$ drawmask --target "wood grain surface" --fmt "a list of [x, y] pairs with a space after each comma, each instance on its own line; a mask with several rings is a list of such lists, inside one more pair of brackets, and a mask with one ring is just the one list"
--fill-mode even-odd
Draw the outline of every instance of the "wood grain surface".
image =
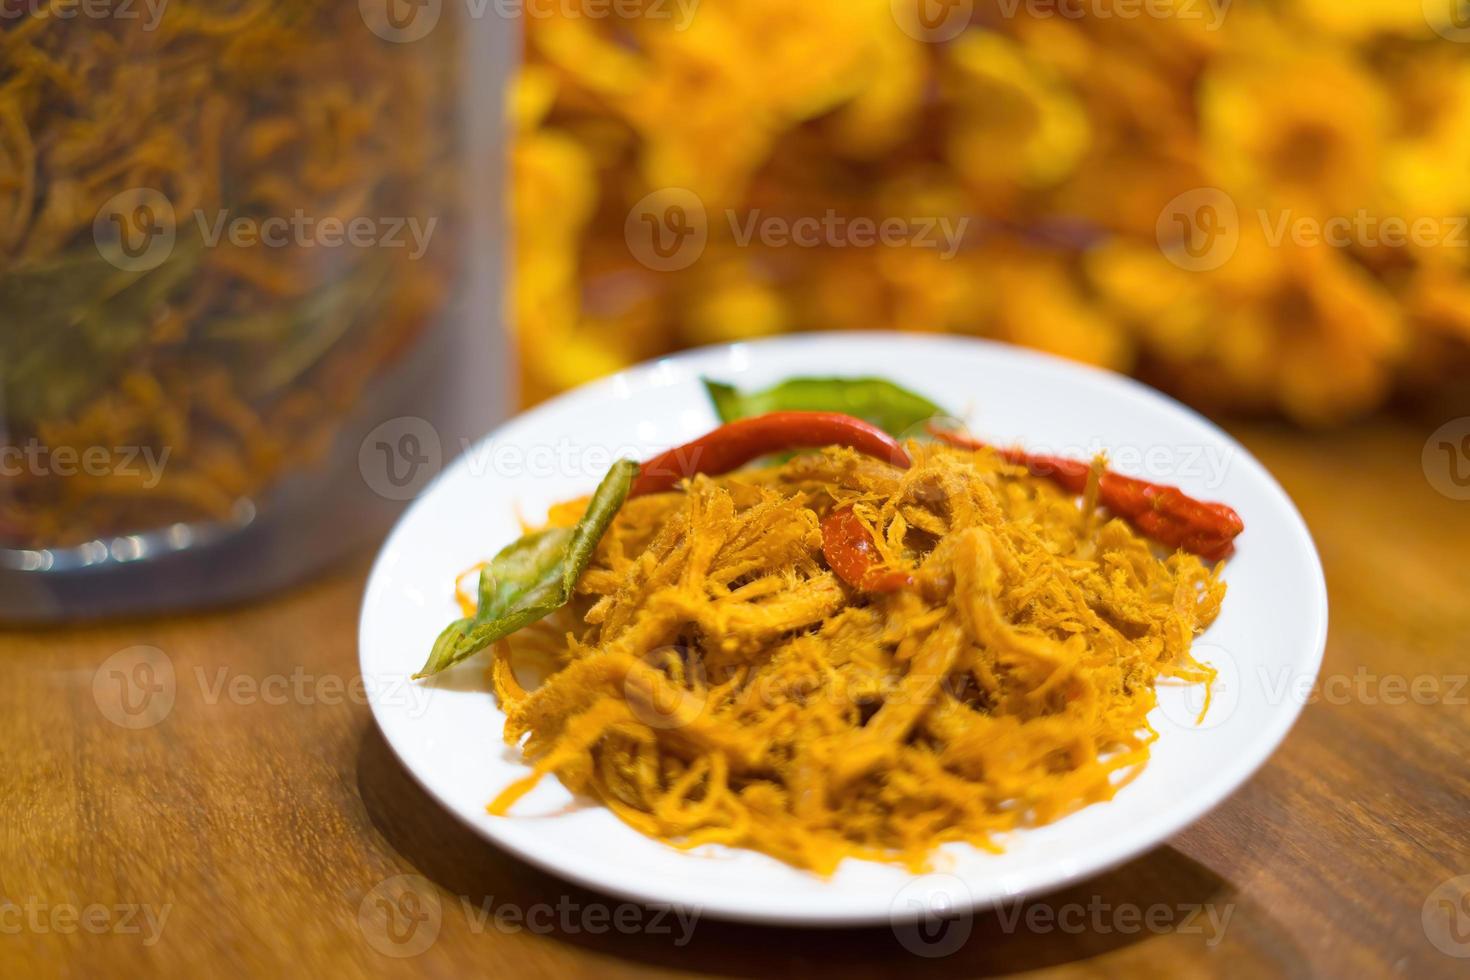
[[3, 817], [0, 821], [0, 977], [231, 974], [567, 976], [963, 976], [1041, 969], [1058, 975], [1217, 976], [1466, 976], [1470, 969], [1470, 902], [1453, 879], [1470, 873], [1470, 691], [1465, 687], [1470, 620], [1470, 504], [1438, 492], [1420, 457], [1429, 429], [1389, 423], [1324, 436], [1258, 426], [1235, 431], [1297, 500], [1319, 543], [1333, 607], [1323, 682], [1280, 752], [1239, 793], [1195, 827], [1126, 866], [1025, 907], [982, 914], [929, 944], [888, 929], [801, 931], [697, 921], [689, 924], [574, 887], [511, 858], [475, 837], [431, 803], [388, 751], [356, 686], [356, 618], [367, 565], [365, 557], [304, 588], [248, 606], [203, 614], [71, 628], [0, 632]]

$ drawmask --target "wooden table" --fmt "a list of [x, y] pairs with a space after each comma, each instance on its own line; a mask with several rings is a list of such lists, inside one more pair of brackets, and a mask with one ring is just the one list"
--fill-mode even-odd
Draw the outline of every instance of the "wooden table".
[[[1333, 607], [1323, 687], [1273, 761], [1223, 807], [1176, 839], [1115, 871], [1038, 902], [1040, 912], [976, 917], [968, 943], [947, 957], [916, 957], [890, 930], [794, 931], [697, 921], [691, 938], [667, 923], [536, 871], [474, 837], [429, 801], [392, 757], [351, 682], [356, 676], [356, 623], [366, 559], [292, 593], [224, 612], [64, 629], [0, 633], [3, 833], [0, 837], [0, 976], [133, 974], [181, 971], [538, 976], [746, 975], [957, 976], [1043, 968], [1060, 974], [1465, 976], [1470, 963], [1436, 948], [1470, 955], [1470, 903], [1436, 887], [1470, 871], [1470, 691], [1465, 687], [1470, 611], [1470, 505], [1436, 492], [1420, 463], [1428, 428], [1389, 424], [1324, 436], [1258, 426], [1237, 431], [1297, 499], [1321, 546]], [[170, 665], [176, 692], [135, 717], [110, 692], [119, 664], [131, 679], [155, 686]], [[390, 907], [417, 915], [418, 931], [386, 918]]]

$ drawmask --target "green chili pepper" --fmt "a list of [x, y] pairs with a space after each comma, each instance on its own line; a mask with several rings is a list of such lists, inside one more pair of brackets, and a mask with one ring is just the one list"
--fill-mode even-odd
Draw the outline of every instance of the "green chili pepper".
[[732, 386], [705, 378], [704, 384], [717, 413], [723, 422], [780, 411], [808, 411], [837, 412], [858, 417], [896, 436], [914, 435], [923, 423], [937, 416], [947, 416], [946, 411], [927, 399], [882, 378], [797, 377], [763, 390], [743, 393]]
[[435, 674], [469, 657], [523, 627], [537, 621], [566, 605], [606, 530], [626, 498], [640, 466], [626, 458], [615, 463], [590, 500], [585, 513], [573, 528], [550, 528], [524, 536], [501, 551], [482, 572], [479, 585], [479, 603], [475, 616], [452, 622], [436, 639], [425, 667], [414, 678]]

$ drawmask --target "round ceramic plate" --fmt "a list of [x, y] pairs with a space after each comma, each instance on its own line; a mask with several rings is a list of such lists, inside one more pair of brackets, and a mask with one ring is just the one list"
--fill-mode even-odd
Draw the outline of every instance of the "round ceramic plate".
[[[1318, 671], [1327, 629], [1326, 587], [1312, 540], [1292, 502], [1264, 468], [1231, 438], [1190, 410], [1129, 379], [1021, 349], [957, 338], [869, 333], [799, 336], [695, 351], [649, 363], [574, 390], [516, 418], [464, 452], [409, 508], [382, 549], [368, 583], [360, 625], [361, 668], [377, 722], [404, 765], [441, 804], [488, 839], [532, 863], [593, 888], [635, 900], [682, 905], [716, 917], [790, 924], [866, 924], [909, 919], [929, 909], [975, 909], [1052, 889], [1103, 870], [1164, 841], [1220, 803], [1263, 763], [1288, 732]], [[492, 555], [520, 534], [520, 517], [538, 522], [553, 503], [590, 492], [618, 456], [644, 457], [707, 432], [717, 422], [701, 386], [702, 375], [750, 387], [811, 374], [880, 375], [920, 392], [964, 418], [974, 433], [993, 442], [1086, 458], [1105, 450], [1118, 471], [1179, 486], [1193, 496], [1228, 502], [1247, 525], [1224, 572], [1229, 590], [1219, 619], [1196, 641], [1195, 654], [1220, 670], [1209, 712], [1197, 724], [1203, 688], [1164, 683], [1152, 722], [1160, 734], [1147, 768], [1109, 802], [1090, 806], [1048, 826], [1011, 833], [1000, 855], [949, 844], [936, 853], [934, 873], [916, 876], [896, 867], [849, 860], [828, 880], [757, 853], [714, 846], [683, 852], [640, 835], [593, 801], [575, 799], [555, 778], [547, 778], [506, 817], [489, 817], [485, 804], [527, 768], [500, 736], [504, 717], [486, 688], [483, 656], [425, 682], [408, 682], [443, 627], [459, 615], [451, 592], [457, 573]]]

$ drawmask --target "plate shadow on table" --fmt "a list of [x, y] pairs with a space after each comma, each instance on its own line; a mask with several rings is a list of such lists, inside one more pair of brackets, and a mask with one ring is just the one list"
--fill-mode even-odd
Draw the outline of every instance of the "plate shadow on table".
[[[1246, 958], [1278, 972], [1283, 962], [1302, 962], [1264, 910], [1252, 907], [1225, 879], [1167, 844], [1105, 874], [1028, 903], [982, 912], [939, 927], [961, 933], [906, 934], [889, 927], [811, 929], [734, 923], [701, 917], [687, 930], [670, 918], [668, 932], [566, 929], [554, 914], [540, 922], [544, 936], [600, 954], [657, 966], [735, 976], [783, 974], [799, 969], [803, 975], [874, 976], [920, 967], [931, 976], [983, 976], [1048, 967], [1110, 954], [1153, 940], [1194, 946], [1193, 953], [1223, 952], [1222, 946], [1249, 947]], [[357, 771], [359, 791], [369, 819], [404, 862], [441, 889], [443, 906], [462, 909], [445, 915], [447, 929], [459, 918], [466, 930], [497, 931], [497, 923], [483, 915], [473, 924], [470, 916], [486, 908], [568, 905], [580, 909], [636, 904], [587, 889], [537, 869], [480, 838], [430, 798], [395, 757], [374, 723], [368, 722], [360, 742]], [[1170, 920], [1174, 930], [1077, 927], [1077, 919], [1095, 908], [1144, 910], [1157, 907], [1227, 910], [1251, 921], [1214, 937], [1204, 910], [1185, 922], [1182, 913]], [[1062, 908], [1074, 909], [1067, 928], [1055, 923]], [[1039, 920], [1030, 918], [1032, 903], [1046, 906]], [[1040, 928], [1029, 923], [1053, 918]], [[652, 911], [638, 920], [652, 922]]]

